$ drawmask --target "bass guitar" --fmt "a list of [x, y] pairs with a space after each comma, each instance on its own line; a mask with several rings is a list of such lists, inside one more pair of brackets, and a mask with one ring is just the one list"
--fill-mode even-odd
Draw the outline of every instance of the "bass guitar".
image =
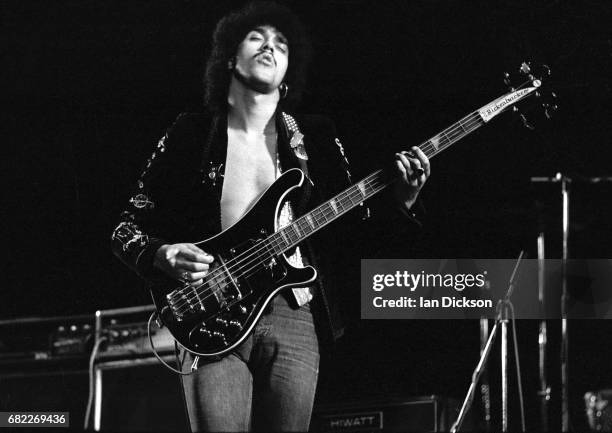
[[[385, 170], [376, 171], [281, 229], [277, 229], [278, 216], [284, 199], [290, 191], [302, 187], [305, 177], [301, 169], [293, 168], [283, 173], [262, 195], [255, 204], [237, 223], [211, 238], [195, 243], [202, 250], [213, 253], [215, 259], [213, 265], [200, 284], [174, 283], [180, 286], [152, 286], [151, 292], [159, 318], [179, 344], [194, 354], [202, 357], [221, 356], [234, 349], [248, 337], [268, 304], [278, 292], [284, 289], [307, 286], [317, 278], [317, 271], [312, 267], [296, 268], [289, 263], [285, 253], [316, 232], [390, 185], [395, 179]], [[524, 63], [519, 70], [527, 77], [523, 84], [464, 117], [449, 127], [422, 143], [419, 147], [430, 159], [482, 126], [501, 113], [516, 108], [518, 103], [533, 95], [543, 99], [541, 88], [543, 78], [534, 76], [528, 64]], [[547, 117], [557, 108], [553, 103], [543, 103]], [[545, 76], [550, 72], [544, 67]]]

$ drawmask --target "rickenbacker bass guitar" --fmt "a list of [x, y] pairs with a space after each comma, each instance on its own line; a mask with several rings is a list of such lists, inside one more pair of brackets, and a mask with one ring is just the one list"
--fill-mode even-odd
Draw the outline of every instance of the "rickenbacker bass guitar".
[[[280, 290], [307, 286], [317, 278], [317, 271], [312, 267], [297, 268], [291, 265], [284, 254], [314, 233], [390, 185], [395, 180], [384, 170], [376, 171], [281, 229], [276, 228], [281, 204], [290, 191], [301, 187], [305, 177], [301, 169], [293, 168], [283, 173], [262, 195], [255, 204], [237, 223], [211, 238], [195, 243], [202, 250], [212, 253], [215, 259], [209, 272], [199, 285], [183, 283], [179, 286], [152, 286], [151, 292], [161, 324], [165, 325], [178, 343], [193, 354], [204, 357], [221, 356], [234, 349], [248, 337], [268, 304]], [[523, 63], [519, 71], [527, 78], [524, 83], [472, 113], [418, 146], [430, 159], [485, 124], [497, 115], [510, 109], [516, 110], [517, 103], [533, 95], [544, 101], [542, 93], [542, 75], [536, 77], [528, 64]], [[542, 103], [547, 117], [557, 108], [553, 102]], [[549, 75], [549, 69], [543, 66], [543, 75]], [[525, 117], [521, 114], [522, 121], [528, 126]], [[507, 73], [505, 83], [509, 85]]]

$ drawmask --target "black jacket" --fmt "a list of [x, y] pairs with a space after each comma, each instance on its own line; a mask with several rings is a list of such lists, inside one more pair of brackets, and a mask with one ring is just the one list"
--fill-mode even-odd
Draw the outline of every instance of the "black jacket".
[[[221, 231], [220, 204], [227, 147], [227, 117], [188, 113], [180, 115], [159, 142], [155, 151], [149, 159], [117, 227], [112, 234], [112, 246], [114, 254], [144, 279], [153, 282], [162, 274], [153, 266], [153, 259], [156, 251], [162, 244], [201, 241]], [[303, 196], [294, 198], [296, 214], [300, 215], [349, 186], [350, 177], [333, 122], [322, 116], [294, 116], [304, 137], [304, 141], [309, 160], [305, 162], [296, 157], [289, 144], [290, 133], [279, 115], [277, 121], [279, 157], [283, 171], [294, 166], [306, 170], [311, 182], [306, 181]], [[347, 228], [360, 223], [362, 213], [354, 212], [345, 217], [341, 224], [336, 223], [309, 238], [302, 247], [311, 263], [318, 271], [316, 294], [311, 304], [317, 332], [322, 343], [333, 341], [342, 335], [344, 327], [335, 288], [342, 270], [335, 268], [334, 260], [344, 247], [349, 249]]]

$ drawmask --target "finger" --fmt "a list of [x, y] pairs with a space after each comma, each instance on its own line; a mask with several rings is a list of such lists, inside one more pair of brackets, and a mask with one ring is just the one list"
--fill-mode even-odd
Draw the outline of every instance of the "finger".
[[397, 154], [400, 162], [403, 167], [406, 174], [406, 177], [408, 180], [412, 178], [414, 171], [410, 161], [409, 160], [404, 154], [400, 153], [401, 154]]
[[180, 250], [177, 246], [173, 245], [170, 245], [166, 250], [164, 254], [166, 260], [173, 266], [176, 260], [176, 256], [180, 251]]
[[423, 169], [427, 178], [430, 174], [430, 163], [429, 159], [421, 149], [415, 146], [416, 147], [412, 147], [412, 150], [415, 156], [419, 159], [421, 166]]
[[204, 251], [192, 243], [183, 243], [181, 245], [190, 250], [197, 253], [204, 253]]
[[424, 171], [420, 166], [420, 162], [417, 158], [407, 157], [402, 154], [403, 159], [402, 164], [406, 164], [406, 171], [408, 175], [407, 181], [413, 186], [419, 186], [419, 180], [421, 176]]
[[419, 158], [415, 155], [414, 155], [409, 152], [402, 152], [402, 156], [403, 154], [409, 162], [411, 167], [413, 171], [417, 172], [422, 170], [421, 166], [421, 162]]
[[204, 251], [196, 245], [195, 244], [187, 243], [186, 243], [182, 245], [184, 245], [190, 250], [196, 253], [201, 254], [212, 257], [212, 255]]
[[191, 273], [191, 275], [192, 281], [201, 283], [203, 279], [208, 273], [208, 271], [204, 271], [206, 272], [199, 272]]
[[184, 272], [179, 272], [179, 274], [178, 279], [182, 281], [191, 283], [200, 280], [204, 278], [208, 273], [207, 271], [202, 272], [198, 272], [182, 271]]
[[[424, 182], [421, 178], [426, 173], [425, 169], [421, 166], [422, 163], [418, 156], [408, 156], [407, 158], [410, 164], [411, 170], [414, 173], [410, 180], [414, 180], [416, 179], [419, 183], [421, 180]], [[412, 155], [412, 153], [408, 152], [402, 152], [408, 155]], [[418, 149], [417, 147], [412, 149]], [[426, 181], [426, 176], [425, 179]]]
[[182, 260], [178, 260], [176, 264], [176, 268], [179, 269], [188, 271], [193, 272], [200, 272], [209, 270], [209, 265], [204, 263], [189, 261]]
[[189, 261], [202, 263], [209, 264], [214, 261], [214, 257], [203, 252], [198, 252], [191, 250], [185, 249], [181, 249], [180, 254], [181, 258], [187, 259]]
[[406, 170], [404, 166], [400, 160], [399, 159], [395, 161], [395, 164], [399, 173], [400, 177], [405, 181], [407, 181], [407, 175]]

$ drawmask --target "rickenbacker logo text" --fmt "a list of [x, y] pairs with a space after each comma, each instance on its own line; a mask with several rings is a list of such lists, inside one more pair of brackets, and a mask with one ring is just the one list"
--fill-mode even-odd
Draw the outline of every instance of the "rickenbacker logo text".
[[485, 122], [492, 118], [509, 105], [510, 105], [527, 94], [535, 90], [535, 87], [525, 88], [526, 89], [519, 90], [501, 98], [484, 107], [479, 110], [480, 115]]

